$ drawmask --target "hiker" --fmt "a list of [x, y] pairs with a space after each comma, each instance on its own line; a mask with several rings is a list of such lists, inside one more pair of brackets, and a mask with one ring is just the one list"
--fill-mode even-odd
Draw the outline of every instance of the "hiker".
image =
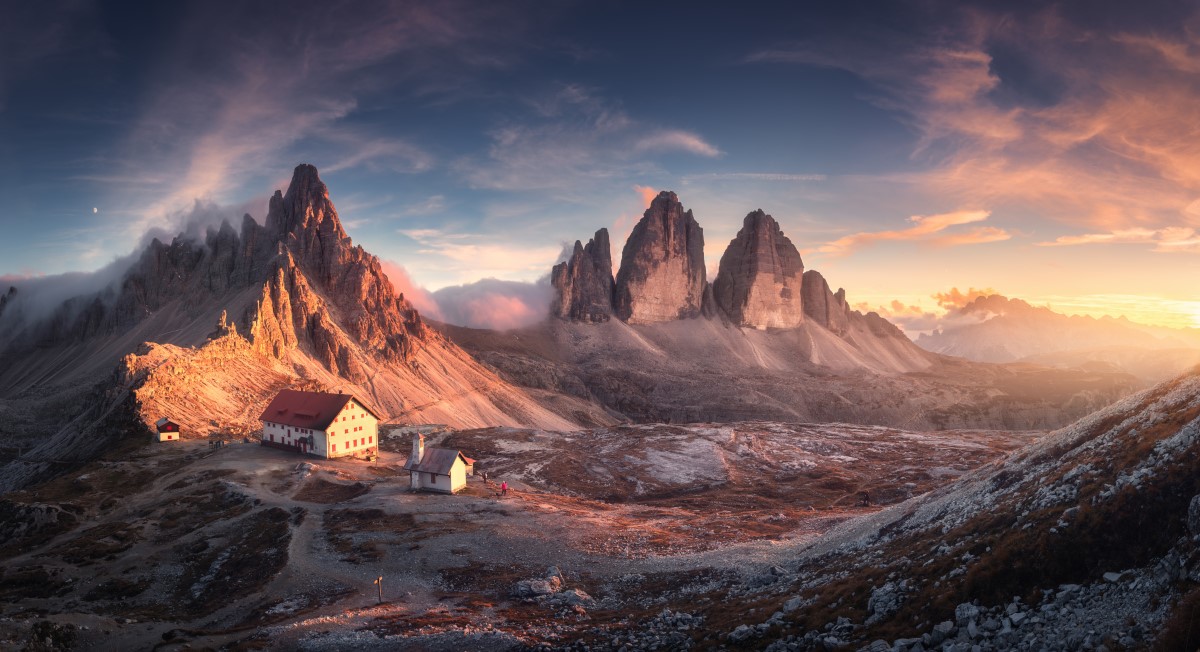
[[508, 486], [506, 481], [504, 481], [501, 485], [500, 490], [502, 495], [507, 496]]

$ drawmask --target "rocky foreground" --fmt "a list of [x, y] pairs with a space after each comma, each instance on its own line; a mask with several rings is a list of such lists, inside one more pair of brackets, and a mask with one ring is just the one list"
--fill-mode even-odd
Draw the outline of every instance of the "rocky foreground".
[[[0, 638], [24, 642], [36, 631], [90, 649], [266, 646], [284, 649], [514, 649], [590, 638], [592, 629], [616, 633], [668, 608], [692, 610], [759, 573], [778, 579], [779, 552], [848, 520], [938, 486], [1037, 437], [1037, 433], [915, 433], [879, 428], [751, 423], [722, 425], [624, 427], [562, 434], [516, 429], [428, 433], [432, 441], [461, 448], [475, 454], [490, 480], [474, 477], [458, 496], [411, 493], [401, 467], [410, 445], [410, 428], [385, 436], [381, 461], [319, 460], [241, 442], [216, 449], [197, 443], [145, 446], [0, 501], [4, 571], [0, 578]], [[500, 479], [515, 487], [507, 498], [495, 495]], [[691, 621], [695, 633], [708, 632], [699, 614]], [[385, 577], [382, 605], [372, 581]]]

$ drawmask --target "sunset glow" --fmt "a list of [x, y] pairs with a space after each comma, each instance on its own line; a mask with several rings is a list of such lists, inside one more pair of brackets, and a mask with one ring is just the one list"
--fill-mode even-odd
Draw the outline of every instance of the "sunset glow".
[[[133, 251], [148, 231], [265, 215], [267, 189], [284, 185], [280, 172], [303, 160], [316, 164], [329, 181], [351, 238], [404, 268], [414, 286], [434, 290], [492, 278], [531, 285], [544, 278], [565, 247], [606, 225], [618, 260], [624, 237], [658, 190], [674, 190], [705, 229], [707, 267], [713, 271], [746, 212], [761, 208], [775, 217], [806, 260], [859, 303], [884, 306], [895, 300], [936, 313], [931, 296], [950, 287], [986, 286], [1069, 313], [1116, 316], [1176, 327], [1196, 326], [1194, 279], [1200, 274], [1200, 118], [1194, 108], [1200, 96], [1200, 16], [1184, 3], [1158, 12], [1076, 3], [1021, 8], [901, 3], [870, 14], [781, 6], [741, 13], [657, 5], [632, 24], [619, 5], [541, 6], [536, 19], [516, 7], [447, 4], [419, 9], [403, 4], [330, 17], [308, 4], [279, 16], [262, 8], [183, 5], [150, 18], [87, 3], [50, 16], [31, 9], [0, 28], [18, 52], [0, 88], [5, 237], [0, 243], [1, 274], [91, 271]], [[660, 37], [665, 23], [706, 47], [685, 52]], [[187, 45], [142, 57], [160, 32]], [[131, 21], [141, 26], [130, 35], [111, 27]]]

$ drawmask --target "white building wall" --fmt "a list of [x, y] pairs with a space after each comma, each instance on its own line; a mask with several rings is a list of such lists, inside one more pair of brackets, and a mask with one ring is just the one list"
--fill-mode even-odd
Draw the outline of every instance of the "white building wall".
[[378, 420], [359, 403], [351, 399], [324, 431], [291, 427], [283, 424], [263, 421], [263, 441], [292, 447], [302, 438], [313, 437], [314, 445], [308, 452], [314, 455], [329, 458], [344, 456], [378, 448]]
[[452, 467], [450, 475], [432, 474], [425, 472], [410, 472], [410, 486], [414, 489], [422, 489], [447, 493], [453, 493], [466, 486], [466, 467], [460, 458]]
[[466, 486], [466, 466], [461, 459], [457, 459], [451, 470], [451, 474], [447, 479], [449, 483], [451, 492], [454, 492]]
[[337, 457], [364, 452], [378, 447], [378, 420], [359, 404], [351, 399], [328, 427], [329, 457]]
[[161, 432], [157, 433], [158, 441], [162, 442], [165, 441], [177, 441], [180, 439], [179, 432]]

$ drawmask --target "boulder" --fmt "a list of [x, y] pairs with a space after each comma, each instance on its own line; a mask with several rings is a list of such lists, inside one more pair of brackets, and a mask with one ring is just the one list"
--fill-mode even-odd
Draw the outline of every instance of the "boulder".
[[802, 304], [803, 263], [799, 252], [774, 219], [760, 209], [745, 216], [742, 228], [728, 246], [721, 259], [718, 274], [712, 285], [713, 296], [717, 305], [736, 325], [757, 328], [794, 328], [805, 319]]
[[602, 322], [610, 320], [613, 310], [612, 306], [614, 285], [609, 236], [607, 229], [601, 228], [585, 246], [579, 241], [575, 242], [573, 252], [568, 260], [554, 266], [551, 276], [551, 283], [555, 290], [555, 297], [551, 309], [553, 315], [563, 320], [586, 322]]
[[561, 586], [561, 580], [557, 577], [553, 577], [548, 579], [536, 579], [519, 581], [515, 586], [512, 593], [517, 597], [537, 597], [549, 595], [556, 593]]
[[615, 280], [613, 311], [619, 318], [631, 323], [651, 323], [698, 317], [702, 313], [707, 285], [704, 258], [703, 233], [690, 211], [685, 211], [675, 193], [664, 191], [655, 198], [633, 230], [623, 249], [621, 265]]

